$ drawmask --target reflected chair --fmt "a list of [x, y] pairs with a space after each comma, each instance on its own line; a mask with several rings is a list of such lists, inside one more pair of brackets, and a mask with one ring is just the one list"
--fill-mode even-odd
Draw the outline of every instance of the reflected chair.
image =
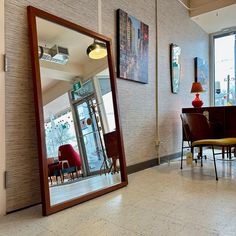
[[71, 144], [66, 144], [59, 147], [59, 161], [63, 162], [64, 161], [68, 161], [68, 164], [65, 163], [63, 166], [62, 171], [63, 178], [64, 178], [64, 174], [70, 174], [72, 178], [73, 179], [74, 179], [74, 175], [73, 175], [75, 172], [77, 179], [78, 177], [78, 173], [81, 169], [82, 165], [80, 156], [74, 149]]
[[61, 164], [59, 162], [55, 162], [54, 158], [52, 157], [48, 158], [47, 157], [48, 171], [48, 176], [50, 180], [52, 186], [53, 183], [52, 178], [52, 177], [56, 177], [56, 181], [58, 185], [58, 177], [60, 177], [62, 183], [63, 181], [63, 180], [61, 172]]
[[117, 166], [117, 159], [119, 159], [118, 145], [117, 142], [117, 135], [116, 131], [112, 131], [112, 132], [104, 134], [104, 140], [106, 152], [108, 158], [112, 159], [112, 162], [109, 169], [108, 173], [114, 173], [119, 172], [119, 170]]
[[[196, 147], [200, 148], [200, 153], [199, 153], [201, 161], [201, 167], [202, 165], [202, 147], [210, 146], [212, 149], [214, 164], [216, 180], [218, 180], [218, 179], [215, 156], [216, 154], [214, 150], [214, 147], [218, 146], [218, 147], [230, 149], [236, 145], [236, 138], [226, 138], [216, 139], [212, 138], [212, 133], [210, 125], [207, 119], [203, 114], [199, 113], [183, 113], [182, 115], [181, 113], [182, 126], [183, 124], [184, 135], [190, 146], [192, 155], [194, 158], [194, 148]], [[181, 168], [182, 170], [183, 160], [183, 154], [181, 157]]]

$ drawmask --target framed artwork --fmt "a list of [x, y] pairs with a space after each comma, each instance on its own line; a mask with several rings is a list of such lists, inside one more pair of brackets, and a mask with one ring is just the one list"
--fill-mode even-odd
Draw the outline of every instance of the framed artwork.
[[181, 48], [177, 45], [172, 43], [171, 45], [170, 43], [170, 71], [171, 85], [171, 89], [172, 93], [176, 94], [179, 92], [180, 80], [181, 65], [180, 62]]
[[195, 82], [200, 82], [204, 90], [206, 91], [208, 87], [208, 65], [205, 60], [201, 59], [203, 58], [195, 57], [194, 60], [194, 72]]
[[149, 29], [148, 25], [147, 25], [120, 9], [118, 9], [117, 12], [117, 77], [124, 79], [142, 83], [148, 83], [148, 58], [149, 36]]

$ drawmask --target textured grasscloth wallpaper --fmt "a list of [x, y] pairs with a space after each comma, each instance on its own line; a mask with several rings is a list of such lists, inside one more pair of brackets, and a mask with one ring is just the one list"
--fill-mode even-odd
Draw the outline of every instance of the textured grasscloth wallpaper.
[[[157, 107], [156, 96], [157, 92], [156, 79], [156, 19], [155, 0], [130, 0], [102, 0], [102, 33], [112, 38], [115, 53], [116, 34], [115, 27], [115, 10], [121, 8], [149, 25], [150, 38], [149, 51], [149, 84], [145, 85], [118, 79], [118, 91], [127, 165], [138, 163], [157, 157], [158, 153], [155, 144], [157, 130], [159, 130], [161, 143], [161, 156], [179, 151], [180, 131], [179, 115], [182, 105], [189, 106], [192, 97], [189, 92], [193, 76], [193, 65], [191, 60], [195, 56], [208, 56], [208, 37], [188, 17], [187, 12], [174, 0], [158, 0], [157, 10], [158, 22], [158, 43], [159, 47], [158, 56], [158, 69], [159, 128], [156, 127], [156, 111]], [[32, 0], [6, 0], [5, 4], [6, 40], [6, 50], [9, 60], [9, 70], [6, 74], [6, 153], [8, 177], [7, 202], [7, 212], [40, 202], [39, 176], [38, 167], [36, 137], [30, 56], [29, 49], [26, 5], [32, 5], [96, 31], [98, 30], [97, 7], [97, 0], [69, 0], [65, 1], [59, 0], [44, 0], [40, 1]], [[178, 43], [181, 47], [183, 54], [183, 67], [181, 83], [181, 90], [179, 95], [170, 94], [169, 71], [169, 56], [168, 45], [172, 42]]]
[[40, 196], [39, 177], [37, 153], [35, 120], [32, 82], [31, 67], [28, 36], [27, 11], [25, 7], [32, 5], [56, 15], [60, 16], [76, 23], [80, 24], [93, 30], [97, 29], [97, 0], [89, 0], [89, 5], [87, 0], [69, 0], [65, 1], [57, 0], [44, 0], [40, 1], [34, 0], [30, 1], [24, 0], [7, 0], [5, 2], [6, 40], [6, 50], [9, 60], [9, 71], [6, 75], [6, 164], [6, 168], [8, 172], [7, 205], [7, 211], [10, 211], [40, 202]]
[[[192, 107], [191, 103], [195, 96], [196, 95], [190, 93], [192, 83], [194, 82], [194, 65], [193, 60], [196, 56], [204, 58], [208, 62], [209, 55], [208, 36], [198, 25], [189, 18], [188, 13], [176, 0], [157, 0], [157, 20], [158, 34], [157, 38], [158, 42], [158, 127], [160, 143], [159, 154], [161, 157], [181, 151], [181, 126], [180, 115], [182, 107]], [[169, 43], [174, 43], [180, 46], [182, 51], [181, 56], [181, 73], [180, 90], [178, 94], [172, 94], [171, 91], [169, 65]], [[200, 95], [204, 102], [205, 107], [209, 102], [208, 97], [208, 92]]]

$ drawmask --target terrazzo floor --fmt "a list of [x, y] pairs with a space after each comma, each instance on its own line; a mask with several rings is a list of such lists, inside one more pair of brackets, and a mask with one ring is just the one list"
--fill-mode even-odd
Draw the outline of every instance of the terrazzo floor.
[[96, 236], [107, 235], [121, 236], [150, 235], [184, 235], [189, 236], [222, 235], [226, 236], [231, 235], [236, 235], [236, 162], [227, 162], [217, 161], [219, 179], [218, 183], [215, 179], [214, 169], [212, 160], [207, 159], [204, 163], [203, 169], [198, 165], [193, 167], [185, 165], [182, 171], [179, 168], [179, 161], [175, 161], [129, 175], [129, 186], [119, 190], [47, 217], [41, 217], [41, 206], [32, 207], [0, 218], [0, 236], [17, 235], [18, 236], [37, 235], [45, 236], [60, 235]]

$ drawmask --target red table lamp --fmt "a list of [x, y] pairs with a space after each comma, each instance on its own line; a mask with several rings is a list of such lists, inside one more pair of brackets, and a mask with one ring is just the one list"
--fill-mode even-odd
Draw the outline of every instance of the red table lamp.
[[202, 87], [201, 83], [197, 82], [195, 82], [192, 84], [191, 93], [196, 93], [196, 97], [195, 98], [192, 102], [192, 104], [194, 108], [198, 108], [202, 107], [203, 103], [201, 99], [199, 98], [199, 94], [200, 92], [204, 92], [203, 88]]

